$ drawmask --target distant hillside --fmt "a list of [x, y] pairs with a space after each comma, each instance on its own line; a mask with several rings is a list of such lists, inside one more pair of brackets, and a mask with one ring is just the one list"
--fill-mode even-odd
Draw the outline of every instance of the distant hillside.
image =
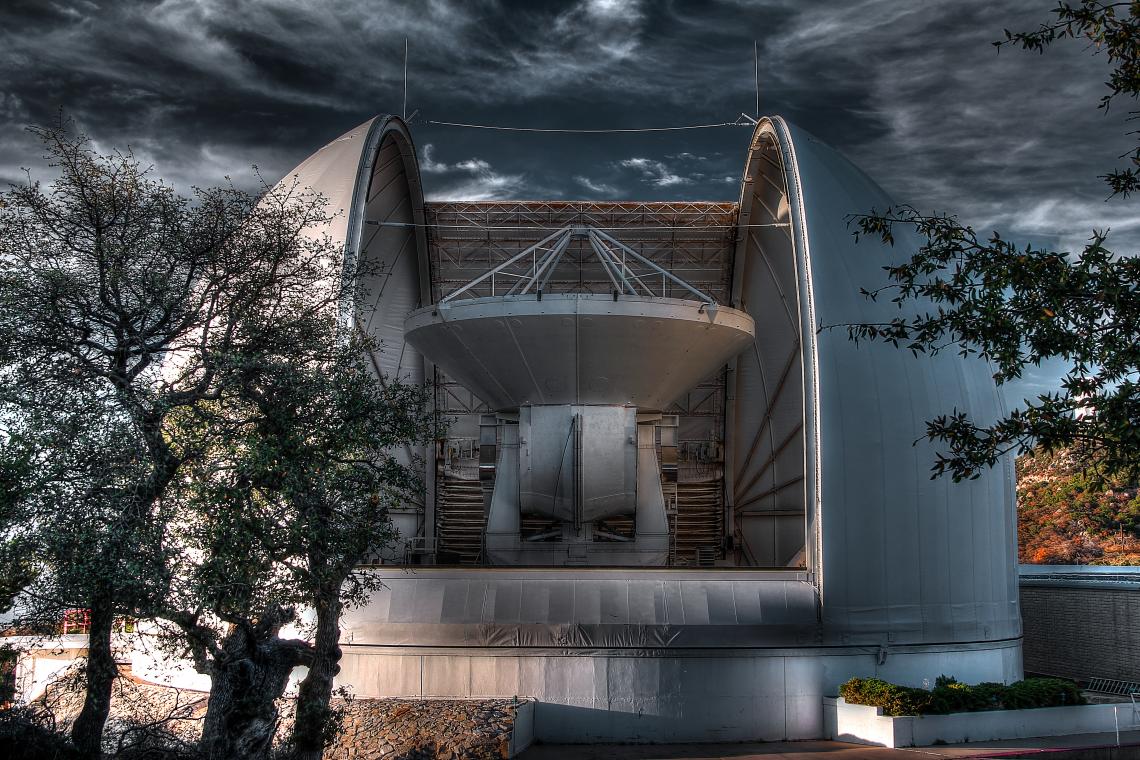
[[1140, 491], [1135, 483], [1112, 482], [1107, 489], [1091, 487], [1089, 478], [1071, 455], [1063, 452], [1051, 455], [1022, 456], [1017, 460], [1018, 534], [1020, 562], [1034, 564], [1067, 564], [1140, 565]]

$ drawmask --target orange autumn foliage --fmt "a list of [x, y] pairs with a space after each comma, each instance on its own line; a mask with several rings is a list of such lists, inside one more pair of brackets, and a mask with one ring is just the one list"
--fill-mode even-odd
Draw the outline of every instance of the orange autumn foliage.
[[1019, 561], [1028, 564], [1075, 564], [1130, 565], [1140, 564], [1140, 491], [1136, 484], [1109, 479], [1108, 487], [1098, 487], [1073, 457], [1066, 452], [1039, 454], [1020, 457], [1017, 463], [1017, 476]]

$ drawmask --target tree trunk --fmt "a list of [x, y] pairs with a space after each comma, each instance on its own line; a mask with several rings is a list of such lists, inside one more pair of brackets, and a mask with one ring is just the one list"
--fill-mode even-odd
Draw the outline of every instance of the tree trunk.
[[86, 685], [84, 704], [71, 729], [71, 739], [76, 748], [86, 757], [97, 758], [101, 756], [102, 735], [109, 712], [113, 684], [118, 673], [112, 650], [112, 636], [114, 612], [109, 593], [96, 593], [91, 602], [85, 679]]
[[269, 757], [278, 721], [276, 700], [282, 696], [293, 668], [306, 662], [310, 646], [304, 642], [278, 638], [275, 632], [263, 637], [251, 635], [248, 628], [234, 628], [222, 643], [225, 659], [215, 661], [210, 665], [211, 687], [201, 743], [202, 754], [209, 760], [230, 760], [234, 758], [257, 760]]
[[339, 662], [342, 653], [339, 644], [340, 633], [339, 622], [343, 607], [339, 593], [340, 584], [322, 588], [316, 606], [316, 625], [313, 661], [306, 676], [299, 686], [292, 740], [295, 760], [321, 760], [325, 746], [332, 740], [335, 727], [330, 704], [334, 680], [340, 669]]

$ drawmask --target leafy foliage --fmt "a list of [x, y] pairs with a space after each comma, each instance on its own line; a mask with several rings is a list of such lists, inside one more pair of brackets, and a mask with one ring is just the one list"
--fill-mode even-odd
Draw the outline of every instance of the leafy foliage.
[[[117, 669], [111, 649], [112, 622], [121, 614], [149, 621], [171, 635], [172, 651], [188, 651], [213, 684], [201, 750], [209, 757], [264, 756], [276, 726], [276, 699], [295, 665], [322, 662], [322, 682], [307, 706], [323, 721], [339, 654], [336, 623], [343, 605], [361, 599], [368, 579], [354, 574], [362, 558], [391, 535], [387, 509], [417, 499], [419, 463], [406, 451], [435, 434], [421, 388], [378, 376], [368, 361], [369, 341], [347, 335], [338, 318], [353, 297], [353, 278], [342, 278], [339, 249], [314, 231], [328, 221], [325, 199], [285, 182], [255, 198], [231, 188], [197, 190], [193, 201], [174, 194], [128, 154], [101, 155], [64, 129], [36, 130], [61, 177], [47, 189], [29, 181], [0, 197], [0, 465], [7, 477], [0, 498], [0, 558], [19, 560], [0, 592], [20, 587], [22, 616], [50, 624], [67, 608], [91, 611], [85, 704], [71, 731], [78, 750], [96, 755]], [[279, 635], [303, 607], [315, 608], [327, 634], [312, 643]], [[320, 721], [298, 721], [301, 747], [307, 730], [325, 736]]]
[[1003, 693], [1002, 702], [1006, 709], [1021, 709], [1085, 704], [1085, 700], [1076, 684], [1068, 680], [1057, 678], [1031, 678], [1011, 684]]
[[186, 548], [177, 582], [191, 585], [189, 599], [208, 599], [208, 609], [220, 616], [240, 614], [272, 601], [284, 605], [307, 604], [330, 571], [337, 586], [351, 581], [341, 593], [346, 600], [360, 601], [371, 576], [355, 574], [356, 567], [371, 550], [383, 546], [392, 534], [387, 510], [418, 500], [422, 484], [419, 463], [403, 455], [406, 446], [427, 441], [435, 431], [424, 388], [388, 379], [379, 383], [366, 360], [368, 345], [366, 339], [339, 340], [332, 316], [323, 327], [311, 327], [320, 339], [292, 345], [286, 353], [263, 352], [245, 357], [239, 380], [224, 405], [203, 408], [181, 425], [178, 435], [211, 443], [187, 468], [175, 494], [182, 517], [172, 530], [178, 545]]
[[88, 756], [77, 751], [58, 730], [54, 722], [46, 711], [24, 707], [15, 707], [0, 711], [0, 752], [10, 760], [88, 760]]
[[913, 715], [928, 714], [931, 701], [929, 692], [919, 688], [900, 686], [875, 678], [852, 678], [840, 686], [840, 694], [848, 703], [868, 705], [882, 708], [885, 715]]
[[934, 474], [948, 473], [956, 480], [974, 477], [1008, 452], [1027, 453], [1036, 445], [1048, 451], [1068, 447], [1106, 472], [1140, 473], [1140, 315], [1140, 259], [1116, 257], [1103, 246], [1104, 236], [1098, 233], [1080, 255], [1071, 257], [1030, 246], [1019, 247], [995, 234], [985, 240], [950, 216], [925, 216], [907, 206], [855, 218], [859, 234], [873, 235], [893, 245], [898, 226], [913, 229], [926, 241], [904, 261], [884, 267], [891, 284], [867, 295], [873, 299], [889, 291], [894, 304], [927, 304], [927, 308], [913, 315], [901, 314], [888, 322], [851, 325], [848, 331], [853, 340], [879, 340], [914, 351], [934, 354], [948, 349], [989, 360], [999, 384], [1021, 377], [1023, 370], [1052, 358], [1062, 358], [1069, 367], [1058, 392], [1043, 394], [991, 425], [976, 425], [965, 411], [957, 410], [928, 422], [927, 437], [947, 444], [950, 453], [937, 456]]
[[306, 242], [299, 231], [326, 218], [322, 200], [287, 187], [257, 200], [231, 188], [198, 191], [193, 203], [174, 194], [128, 154], [97, 155], [84, 140], [61, 129], [36, 130], [61, 177], [47, 190], [36, 183], [12, 187], [0, 209], [0, 350], [4, 383], [0, 398], [7, 441], [20, 443], [37, 479], [25, 489], [47, 573], [35, 597], [65, 607], [91, 607], [93, 594], [108, 596], [122, 613], [143, 610], [163, 594], [169, 578], [165, 564], [165, 494], [183, 464], [199, 455], [198, 442], [175, 436], [171, 422], [225, 397], [244, 353], [294, 340], [303, 321], [339, 302], [323, 246]]
[[22, 593], [25, 612], [49, 619], [68, 607], [90, 609], [86, 702], [71, 731], [79, 750], [96, 754], [116, 671], [110, 638], [116, 615], [146, 616], [160, 605], [169, 582], [166, 503], [162, 498], [195, 451], [170, 435], [171, 418], [224, 395], [234, 355], [289, 331], [274, 313], [304, 297], [315, 305], [325, 265], [320, 248], [299, 243], [299, 230], [324, 216], [321, 201], [271, 193], [261, 203], [231, 188], [198, 192], [193, 204], [156, 180], [129, 154], [98, 155], [85, 140], [61, 128], [36, 130], [59, 177], [48, 189], [34, 182], [13, 186], [0, 200], [0, 360], [4, 382], [0, 402], [6, 440], [20, 442], [36, 476], [23, 490], [21, 526], [38, 550], [34, 583]]
[[841, 685], [839, 694], [849, 703], [881, 707], [887, 716], [943, 714], [1011, 709], [1020, 709], [1085, 704], [1084, 699], [1075, 683], [1063, 679], [1049, 678], [1031, 678], [1008, 685], [990, 682], [969, 686], [945, 675], [938, 678], [933, 689], [900, 686], [875, 678], [853, 678]]
[[[317, 338], [291, 345], [287, 352], [267, 351], [246, 356], [238, 382], [226, 402], [186, 421], [179, 434], [212, 443], [185, 470], [186, 478], [175, 491], [180, 516], [172, 535], [182, 550], [172, 588], [181, 605], [170, 616], [190, 638], [198, 669], [216, 675], [234, 655], [236, 645], [259, 649], [277, 633], [257, 626], [273, 610], [279, 622], [291, 622], [300, 608], [314, 610], [316, 634], [312, 645], [287, 641], [292, 664], [307, 664], [310, 673], [301, 684], [292, 745], [319, 751], [332, 737], [337, 715], [328, 706], [340, 651], [338, 622], [343, 606], [362, 602], [376, 585], [374, 576], [358, 569], [367, 556], [389, 542], [393, 533], [387, 511], [420, 498], [422, 464], [407, 452], [410, 445], [425, 442], [435, 434], [434, 415], [427, 411], [425, 388], [376, 376], [366, 358], [373, 347], [366, 338], [340, 339], [333, 317], [309, 327]], [[247, 631], [242, 640], [234, 637], [234, 628]]]
[[[1058, 20], [1040, 26], [1036, 31], [1014, 33], [1005, 29], [1005, 40], [993, 43], [999, 47], [1008, 44], [1018, 45], [1027, 50], [1043, 53], [1048, 46], [1062, 38], [1087, 39], [1098, 52], [1103, 52], [1113, 69], [1106, 84], [1110, 91], [1101, 98], [1099, 107], [1107, 112], [1113, 100], [1122, 95], [1135, 100], [1140, 90], [1140, 8], [1136, 2], [1105, 3], [1101, 0], [1082, 0], [1073, 4], [1062, 2], [1053, 10]], [[1124, 154], [1130, 165], [1102, 176], [1115, 194], [1126, 196], [1140, 188], [1140, 146]]]
[[27, 494], [33, 480], [32, 460], [21, 440], [0, 435], [0, 566], [4, 569], [0, 577], [0, 612], [9, 612], [19, 592], [35, 579], [36, 548], [26, 531], [18, 527], [24, 523]]
[[[852, 217], [857, 236], [868, 235], [894, 246], [902, 231], [918, 233], [918, 250], [900, 263], [886, 266], [888, 285], [865, 295], [874, 299], [889, 291], [900, 315], [884, 323], [848, 325], [851, 339], [884, 341], [920, 354], [951, 350], [991, 361], [998, 384], [1019, 378], [1027, 367], [1058, 359], [1068, 368], [1057, 392], [1041, 394], [994, 423], [981, 424], [957, 408], [927, 423], [926, 437], [947, 446], [933, 465], [934, 476], [949, 473], [953, 479], [974, 478], [1009, 452], [1024, 454], [1037, 447], [1049, 453], [1066, 447], [1094, 469], [1099, 480], [1119, 473], [1134, 480], [1140, 469], [1140, 258], [1116, 255], [1106, 247], [1108, 231], [1094, 231], [1081, 253], [1062, 253], [1010, 242], [996, 232], [984, 238], [949, 214], [923, 214], [906, 205]], [[1055, 20], [1029, 32], [1007, 32], [997, 46], [1014, 45], [1040, 53], [1060, 38], [1086, 39], [1103, 54], [1112, 69], [1100, 107], [1106, 110], [1119, 96], [1134, 99], [1140, 94], [1140, 4], [1133, 2], [1106, 3], [1095, 0], [1058, 3]], [[1126, 196], [1140, 187], [1140, 147], [1126, 154], [1130, 165], [1103, 176], [1115, 195]], [[903, 313], [904, 304], [918, 308], [919, 314]]]

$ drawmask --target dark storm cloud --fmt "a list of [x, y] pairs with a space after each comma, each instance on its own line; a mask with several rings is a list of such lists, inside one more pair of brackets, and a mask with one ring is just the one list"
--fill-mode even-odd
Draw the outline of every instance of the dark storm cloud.
[[1053, 0], [910, 2], [891, 0], [724, 0], [692, 3], [607, 0], [552, 2], [341, 0], [4, 1], [0, 13], [0, 181], [18, 180], [25, 165], [46, 176], [25, 125], [51, 123], [62, 110], [103, 149], [128, 145], [178, 187], [218, 184], [226, 174], [251, 187], [250, 163], [272, 182], [324, 143], [376, 113], [401, 109], [404, 39], [411, 45], [409, 109], [420, 111], [413, 125], [429, 198], [494, 198], [735, 199], [749, 132], [741, 129], [607, 136], [559, 136], [461, 130], [428, 125], [426, 119], [541, 127], [654, 126], [730, 121], [753, 108], [752, 40], [760, 42], [761, 112], [782, 114], [850, 156], [901, 202], [956, 212], [973, 224], [1072, 249], [1094, 228], [1112, 227], [1121, 246], [1140, 242], [1140, 216], [1129, 203], [1104, 204], [1103, 174], [1127, 147], [1123, 109], [1106, 116], [1096, 110], [1107, 65], [1077, 43], [1062, 43], [1044, 57], [991, 46], [1003, 28], [1028, 29], [1047, 18]]

